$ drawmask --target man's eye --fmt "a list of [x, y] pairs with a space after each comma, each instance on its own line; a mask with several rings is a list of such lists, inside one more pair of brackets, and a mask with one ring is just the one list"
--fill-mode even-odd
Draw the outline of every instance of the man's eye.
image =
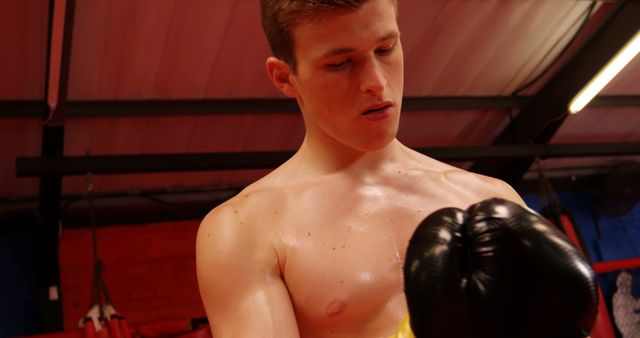
[[346, 60], [336, 63], [328, 64], [326, 66], [327, 69], [332, 70], [339, 70], [347, 66], [351, 61], [350, 59], [346, 59]]
[[375, 51], [377, 55], [382, 55], [382, 56], [390, 54], [393, 50], [394, 46], [387, 48], [380, 48]]

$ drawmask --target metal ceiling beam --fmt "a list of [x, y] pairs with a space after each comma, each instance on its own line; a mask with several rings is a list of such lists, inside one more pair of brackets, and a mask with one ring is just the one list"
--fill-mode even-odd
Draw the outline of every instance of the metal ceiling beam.
[[42, 100], [0, 100], [0, 118], [34, 118], [41, 119], [45, 117], [47, 112], [46, 103]]
[[299, 112], [296, 100], [281, 99], [195, 99], [193, 100], [161, 100], [119, 101], [75, 101], [70, 103], [69, 110], [69, 115], [75, 117], [120, 116], [164, 116], [236, 114], [294, 114]]
[[18, 157], [16, 161], [17, 177], [31, 177], [54, 174], [59, 175], [85, 175], [89, 172], [96, 174], [118, 174], [141, 173], [174, 172], [254, 169], [275, 168], [284, 162], [293, 155], [293, 151], [279, 151], [275, 152], [210, 153], [176, 154], [109, 155], [95, 156], [68, 156], [61, 158], [33, 157]]
[[[563, 66], [535, 96], [531, 98], [514, 119], [511, 124], [507, 126], [495, 140], [493, 144], [524, 143], [544, 144], [549, 142], [567, 116], [567, 108], [570, 101], [597, 73], [632, 37], [640, 28], [640, 1], [621, 0], [610, 15], [568, 62]], [[512, 184], [516, 184], [534, 161], [534, 156], [526, 159], [514, 159], [506, 161], [497, 161], [485, 160], [477, 161], [470, 170], [480, 173], [501, 178]]]
[[430, 97], [407, 97], [403, 98], [402, 111], [419, 111], [442, 110], [472, 110], [495, 109], [518, 109], [524, 105], [529, 98], [525, 96], [515, 97], [517, 96], [432, 96]]
[[[287, 99], [248, 99], [209, 99], [187, 100], [135, 100], [101, 101], [67, 101], [67, 118], [141, 116], [218, 115], [241, 114], [298, 114], [299, 110], [296, 101]], [[519, 109], [525, 106], [531, 97], [527, 96], [440, 96], [436, 97], [407, 97], [403, 99], [403, 111], [462, 110], [503, 109]], [[41, 118], [46, 115], [45, 109], [46, 105], [43, 100], [0, 100], [0, 118], [6, 117], [17, 118]], [[612, 96], [599, 96], [592, 101], [589, 107], [640, 107], [640, 95], [616, 95]]]
[[[293, 155], [290, 151], [270, 152], [208, 153], [180, 154], [124, 155], [46, 157], [19, 157], [16, 161], [16, 172], [18, 177], [30, 177], [48, 175], [84, 175], [90, 171], [94, 174], [113, 174], [169, 172], [259, 169], [268, 169], [277, 167]], [[504, 160], [504, 159], [540, 157], [544, 158], [559, 157], [586, 157], [636, 155], [640, 154], [640, 143], [618, 143], [616, 144], [570, 144], [548, 145], [502, 145], [470, 147], [415, 148], [420, 152], [443, 161], [464, 161], [477, 159]]]

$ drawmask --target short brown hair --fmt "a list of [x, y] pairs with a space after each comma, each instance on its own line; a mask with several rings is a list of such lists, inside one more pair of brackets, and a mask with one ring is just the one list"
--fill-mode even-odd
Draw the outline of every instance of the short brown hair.
[[[356, 10], [370, 0], [261, 0], [261, 15], [263, 28], [272, 52], [276, 57], [286, 62], [292, 69], [295, 73], [296, 63], [294, 52], [294, 41], [292, 32], [295, 25], [302, 22], [314, 20], [332, 10], [339, 9], [347, 9]], [[397, 7], [397, 0], [391, 0]]]

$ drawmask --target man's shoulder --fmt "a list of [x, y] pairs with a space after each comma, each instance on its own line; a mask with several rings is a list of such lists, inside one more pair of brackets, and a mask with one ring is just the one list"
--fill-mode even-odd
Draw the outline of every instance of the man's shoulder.
[[509, 185], [499, 179], [475, 173], [444, 163], [433, 160], [436, 162], [429, 162], [428, 166], [422, 168], [422, 171], [427, 175], [441, 179], [451, 184], [469, 189], [484, 189], [492, 186], [503, 188]]
[[468, 171], [420, 154], [417, 158], [423, 171], [430, 176], [445, 180], [447, 183], [466, 191], [476, 199], [483, 199], [493, 197], [499, 197], [507, 199], [523, 204], [522, 199], [509, 184], [500, 179]]
[[250, 224], [253, 219], [260, 219], [265, 212], [272, 209], [278, 205], [284, 197], [283, 189], [279, 187], [265, 185], [259, 181], [248, 186], [231, 198], [213, 209], [207, 214], [203, 220], [203, 224], [216, 223], [227, 223], [231, 221], [238, 222], [245, 221]]
[[285, 204], [290, 203], [295, 194], [297, 182], [305, 180], [295, 179], [300, 175], [291, 169], [290, 160], [265, 176], [250, 184], [237, 194], [228, 200], [211, 210], [204, 219], [203, 223], [207, 224], [226, 223], [233, 219], [236, 223], [242, 221], [244, 225], [248, 224], [261, 223], [266, 219], [272, 218], [276, 211], [282, 209]]
[[496, 197], [503, 198], [524, 205], [524, 202], [517, 192], [507, 183], [500, 179], [475, 173], [457, 168], [459, 169], [447, 171], [446, 174], [448, 180], [461, 187], [466, 189], [473, 194], [479, 199], [486, 199]]
[[259, 189], [249, 186], [235, 196], [211, 210], [202, 220], [198, 231], [197, 242], [202, 244], [201, 246], [207, 248], [217, 248], [227, 254], [232, 255], [238, 251], [245, 251], [249, 248], [257, 248], [263, 244], [272, 242], [271, 236], [275, 233], [274, 226], [277, 222], [277, 217], [272, 211], [277, 209], [278, 198], [276, 189]]
[[264, 223], [265, 220], [270, 220], [274, 214], [274, 210], [278, 210], [291, 199], [291, 186], [276, 169], [271, 173], [247, 186], [237, 194], [221, 204], [217, 206], [207, 214], [203, 221], [203, 224], [214, 223], [212, 224], [234, 222], [238, 224], [241, 221], [243, 226], [250, 226], [256, 223]]
[[442, 175], [446, 176], [450, 180], [461, 183], [468, 183], [470, 182], [478, 184], [487, 184], [491, 185], [496, 184], [506, 184], [505, 182], [499, 179], [492, 177], [476, 173], [461, 168], [450, 166], [447, 169], [442, 171]]

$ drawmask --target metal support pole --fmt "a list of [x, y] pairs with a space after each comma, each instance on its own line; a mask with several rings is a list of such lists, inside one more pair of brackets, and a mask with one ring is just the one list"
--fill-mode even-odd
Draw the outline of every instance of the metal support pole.
[[[60, 211], [62, 176], [55, 174], [41, 176], [40, 181], [38, 203], [38, 220], [35, 243], [36, 285], [36, 293], [39, 310], [39, 328], [41, 332], [50, 332], [63, 330], [63, 318], [61, 298], [58, 246], [60, 227]], [[60, 126], [51, 127], [43, 126], [42, 155], [46, 157], [61, 157], [64, 137], [64, 127]]]

